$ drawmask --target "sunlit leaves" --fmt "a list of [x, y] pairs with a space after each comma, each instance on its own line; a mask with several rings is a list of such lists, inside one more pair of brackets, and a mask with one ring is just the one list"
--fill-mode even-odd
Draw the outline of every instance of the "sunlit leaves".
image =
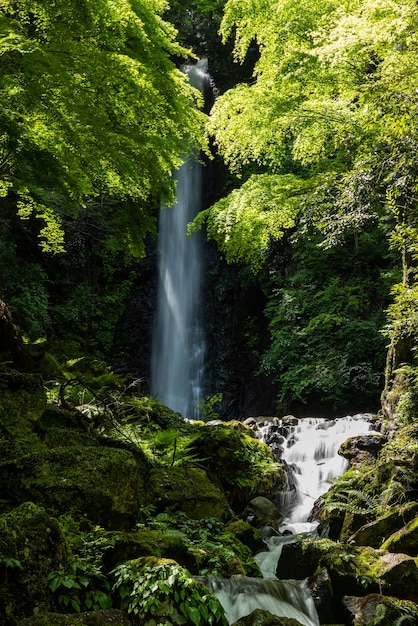
[[209, 209], [199, 214], [194, 223], [194, 228], [198, 228], [206, 221], [208, 237], [215, 240], [229, 262], [245, 262], [255, 270], [261, 266], [271, 240], [276, 240], [282, 237], [285, 230], [293, 227], [297, 216], [303, 206], [304, 197], [310, 189], [310, 183], [291, 175], [260, 174], [251, 176], [240, 188], [233, 191], [225, 198], [219, 201]]
[[[91, 197], [109, 198], [111, 202], [133, 200], [139, 206], [138, 221], [146, 206], [152, 214], [162, 195], [169, 201], [174, 197], [171, 175], [180, 164], [180, 155], [201, 144], [204, 116], [197, 108], [198, 95], [171, 60], [170, 55], [184, 56], [188, 53], [175, 42], [175, 31], [171, 25], [163, 21], [160, 14], [166, 7], [166, 2], [150, 0], [87, 0], [71, 5], [63, 0], [23, 0], [17, 4], [6, 0], [0, 8], [0, 36], [2, 113], [0, 117], [0, 133], [3, 156], [2, 179], [19, 195], [21, 187], [29, 190], [25, 196], [50, 208], [48, 222], [51, 226], [56, 207], [47, 203], [51, 194], [60, 194], [60, 213], [76, 214], [79, 206]], [[53, 231], [48, 226], [43, 233], [45, 241]]]

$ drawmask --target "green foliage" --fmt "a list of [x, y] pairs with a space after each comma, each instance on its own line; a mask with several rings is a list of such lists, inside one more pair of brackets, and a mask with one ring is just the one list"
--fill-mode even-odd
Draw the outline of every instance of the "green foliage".
[[112, 601], [109, 593], [110, 589], [110, 584], [105, 576], [95, 571], [91, 572], [89, 567], [82, 563], [76, 563], [74, 566], [74, 571], [70, 573], [65, 573], [61, 570], [51, 572], [47, 577], [51, 591], [57, 594], [58, 603], [65, 609], [71, 609], [77, 612], [84, 610], [88, 611], [93, 610], [106, 610], [112, 608]]
[[68, 514], [60, 515], [59, 522], [74, 555], [73, 568], [69, 571], [57, 570], [50, 572], [47, 578], [52, 592], [56, 595], [58, 603], [62, 609], [71, 609], [77, 612], [108, 609], [112, 607], [112, 600], [110, 595], [111, 585], [106, 576], [102, 560], [104, 552], [111, 544], [100, 527], [86, 528], [82, 529], [83, 523], [86, 527], [85, 520], [77, 520]]
[[250, 549], [239, 541], [234, 534], [225, 529], [224, 525], [218, 518], [210, 518], [192, 519], [181, 513], [164, 512], [149, 518], [143, 523], [139, 524], [139, 528], [150, 528], [162, 531], [169, 535], [173, 533], [181, 533], [182, 541], [187, 547], [188, 553], [192, 555], [196, 561], [197, 570], [192, 573], [202, 576], [209, 575], [221, 577], [228, 577], [231, 573], [230, 564], [237, 565], [246, 575], [254, 577], [261, 577], [261, 573], [255, 562]]
[[285, 276], [280, 268], [270, 271], [269, 294], [265, 313], [269, 321], [271, 341], [261, 360], [261, 370], [273, 378], [279, 388], [278, 401], [280, 410], [287, 410], [295, 400], [308, 404], [314, 402], [326, 402], [337, 409], [349, 404], [375, 398], [376, 402], [383, 383], [382, 375], [385, 356], [385, 345], [378, 333], [383, 323], [382, 304], [387, 297], [385, 280], [377, 267], [386, 263], [373, 248], [376, 242], [366, 237], [359, 239], [357, 251], [348, 246], [341, 249], [324, 251], [309, 243], [301, 242], [294, 248], [298, 264], [294, 271], [287, 264]]
[[127, 611], [136, 615], [141, 615], [143, 619], [150, 619], [153, 615], [158, 619], [158, 614], [174, 616], [182, 615], [196, 626], [206, 624], [221, 624], [226, 626], [227, 622], [224, 611], [219, 601], [199, 582], [193, 579], [185, 568], [181, 567], [173, 561], [147, 564], [147, 559], [124, 563], [118, 565], [113, 572], [115, 576], [114, 589], [118, 590], [122, 599], [127, 599]]
[[195, 106], [200, 98], [171, 60], [171, 55], [187, 56], [187, 51], [175, 42], [175, 30], [160, 17], [166, 7], [164, 2], [115, 1], [101, 0], [93, 5], [83, 2], [71, 8], [62, 0], [13, 3], [6, 0], [0, 10], [2, 101], [3, 105], [0, 120], [0, 135], [2, 147], [2, 190], [17, 197], [17, 209], [23, 220], [32, 215], [41, 223], [39, 237], [43, 249], [58, 252], [63, 249], [63, 215], [74, 216], [91, 197], [106, 206], [108, 224], [120, 227], [114, 232], [113, 241], [127, 253], [136, 254], [149, 227], [149, 217], [162, 196], [171, 201], [174, 185], [169, 176], [181, 164], [179, 155], [187, 153], [191, 145], [197, 145], [202, 137], [202, 115]]
[[271, 240], [277, 240], [282, 238], [284, 231], [293, 227], [303, 204], [303, 199], [311, 184], [290, 175], [282, 176], [271, 174], [252, 175], [240, 188], [233, 191], [228, 196], [197, 216], [188, 232], [192, 232], [206, 223], [208, 238], [216, 241], [220, 250], [224, 253], [228, 262], [246, 262], [255, 271], [262, 266]]
[[201, 401], [197, 408], [197, 410], [201, 412], [203, 417], [206, 421], [219, 419], [219, 414], [215, 410], [214, 406], [222, 401], [223, 397], [223, 393], [219, 393], [212, 396], [207, 397]]

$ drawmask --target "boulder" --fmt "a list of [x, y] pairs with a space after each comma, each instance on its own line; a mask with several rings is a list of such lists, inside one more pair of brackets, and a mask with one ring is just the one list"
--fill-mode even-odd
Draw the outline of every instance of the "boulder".
[[349, 461], [350, 465], [354, 466], [360, 463], [373, 461], [375, 459], [387, 440], [383, 435], [377, 434], [371, 434], [367, 435], [352, 437], [345, 441], [339, 448], [338, 453]]
[[92, 522], [108, 528], [130, 528], [137, 520], [139, 506], [145, 499], [145, 477], [148, 467], [130, 452], [122, 449], [87, 446], [71, 446], [39, 451], [30, 454], [0, 467], [0, 492], [8, 494], [9, 501], [17, 504], [23, 501], [30, 500], [60, 514], [72, 512], [77, 516], [84, 515]]
[[21, 623], [21, 626], [131, 626], [132, 623], [123, 612], [115, 609], [103, 610], [77, 614], [71, 614], [47, 613], [24, 619]]
[[321, 624], [328, 624], [334, 621], [334, 617], [333, 604], [334, 600], [331, 580], [327, 570], [324, 568], [314, 573], [314, 574], [308, 581], [308, 586], [316, 608]]
[[148, 502], [156, 506], [158, 511], [162, 511], [169, 507], [174, 510], [183, 512], [193, 519], [198, 519], [208, 517], [213, 517], [224, 519], [231, 516], [228, 503], [224, 494], [217, 486], [210, 482], [206, 473], [203, 469], [195, 467], [185, 467], [177, 466], [173, 467], [156, 468], [151, 470], [147, 487]]
[[418, 556], [418, 516], [417, 516], [407, 524], [389, 537], [382, 545], [381, 548], [392, 552], [398, 552], [410, 555], [415, 557]]
[[241, 618], [232, 625], [235, 626], [302, 626], [302, 624], [297, 620], [293, 618], [285, 617], [274, 615], [267, 610], [261, 609], [257, 609], [248, 615]]
[[282, 555], [278, 565], [276, 574], [279, 579], [302, 579], [312, 576], [318, 568], [326, 568], [331, 579], [334, 596], [339, 600], [344, 595], [361, 595], [366, 587], [369, 592], [378, 592], [382, 590], [390, 595], [416, 602], [418, 598], [418, 567], [416, 561], [408, 555], [390, 553], [368, 547], [362, 547], [334, 542], [328, 539], [322, 539], [315, 541], [310, 538], [305, 538], [300, 541], [283, 546]]
[[46, 405], [46, 397], [41, 377], [36, 375], [31, 375], [14, 372], [0, 374], [0, 461], [4, 462], [21, 456], [30, 451], [43, 448], [42, 442], [34, 431], [34, 427], [41, 417]]
[[0, 545], [1, 549], [0, 566], [0, 623], [10, 626], [21, 625], [23, 618], [30, 616], [35, 612], [52, 610], [56, 609], [55, 601], [47, 579], [48, 573], [58, 570], [70, 571], [72, 564], [72, 556], [68, 545], [57, 521], [46, 514], [45, 510], [28, 501], [7, 514], [0, 516]]
[[[357, 545], [366, 545], [377, 548], [381, 547], [384, 542], [392, 535], [403, 528], [412, 520], [418, 516], [418, 503], [412, 502], [405, 505], [400, 505], [392, 508], [384, 515], [363, 526], [352, 535], [348, 540], [349, 543], [354, 543]], [[410, 554], [407, 550], [392, 550], [392, 548], [384, 547], [390, 551], [401, 551]]]
[[283, 516], [272, 501], [262, 496], [258, 496], [250, 501], [242, 513], [240, 517], [248, 523], [256, 528], [260, 529], [267, 525], [277, 530], [282, 522]]
[[418, 606], [411, 602], [377, 594], [370, 594], [363, 597], [357, 597], [347, 596], [343, 598], [344, 605], [351, 618], [352, 622], [357, 626], [368, 626], [372, 624], [375, 626], [386, 626], [390, 624], [401, 623], [412, 626], [418, 623]]

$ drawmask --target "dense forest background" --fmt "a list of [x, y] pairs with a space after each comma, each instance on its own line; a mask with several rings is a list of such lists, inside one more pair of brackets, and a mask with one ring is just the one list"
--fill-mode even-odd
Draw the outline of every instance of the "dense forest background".
[[[190, 229], [205, 228], [208, 238], [205, 295], [210, 359], [207, 377], [207, 395], [224, 394], [221, 415], [240, 417], [256, 412], [286, 411], [336, 413], [359, 408], [378, 410], [382, 391], [384, 405], [391, 408], [404, 391], [398, 413], [405, 422], [413, 419], [418, 393], [415, 353], [418, 329], [416, 270], [417, 250], [417, 105], [418, 35], [416, 7], [412, 0], [322, 1], [227, 0], [176, 2], [125, 0], [70, 3], [59, 0], [4, 0], [0, 9], [0, 286], [0, 293], [31, 348], [36, 367], [44, 373], [84, 354], [107, 362], [120, 373], [132, 373], [146, 381], [149, 374], [149, 348], [155, 297], [155, 241], [160, 203], [174, 201], [173, 175], [183, 156], [200, 149], [207, 164], [205, 207]], [[179, 68], [182, 62], [206, 55], [218, 96], [209, 113]]]

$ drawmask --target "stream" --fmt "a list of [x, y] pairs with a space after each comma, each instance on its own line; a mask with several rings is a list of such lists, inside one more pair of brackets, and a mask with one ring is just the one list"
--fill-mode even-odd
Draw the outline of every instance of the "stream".
[[327, 491], [331, 482], [348, 469], [348, 462], [338, 454], [338, 449], [348, 438], [373, 433], [370, 413], [331, 419], [323, 418], [291, 418], [269, 422], [259, 426], [257, 436], [274, 447], [275, 454], [283, 459], [289, 467], [289, 489], [278, 494], [279, 508], [284, 516], [277, 536], [266, 539], [267, 551], [256, 554], [255, 558], [263, 575], [262, 579], [236, 575], [230, 579], [206, 577], [204, 581], [214, 595], [219, 599], [225, 610], [230, 624], [258, 608], [265, 609], [275, 615], [297, 619], [304, 626], [319, 626], [318, 615], [306, 580], [278, 580], [275, 573], [283, 545], [297, 540], [298, 536], [306, 533], [315, 534], [317, 523], [308, 521], [309, 514], [317, 498]]

